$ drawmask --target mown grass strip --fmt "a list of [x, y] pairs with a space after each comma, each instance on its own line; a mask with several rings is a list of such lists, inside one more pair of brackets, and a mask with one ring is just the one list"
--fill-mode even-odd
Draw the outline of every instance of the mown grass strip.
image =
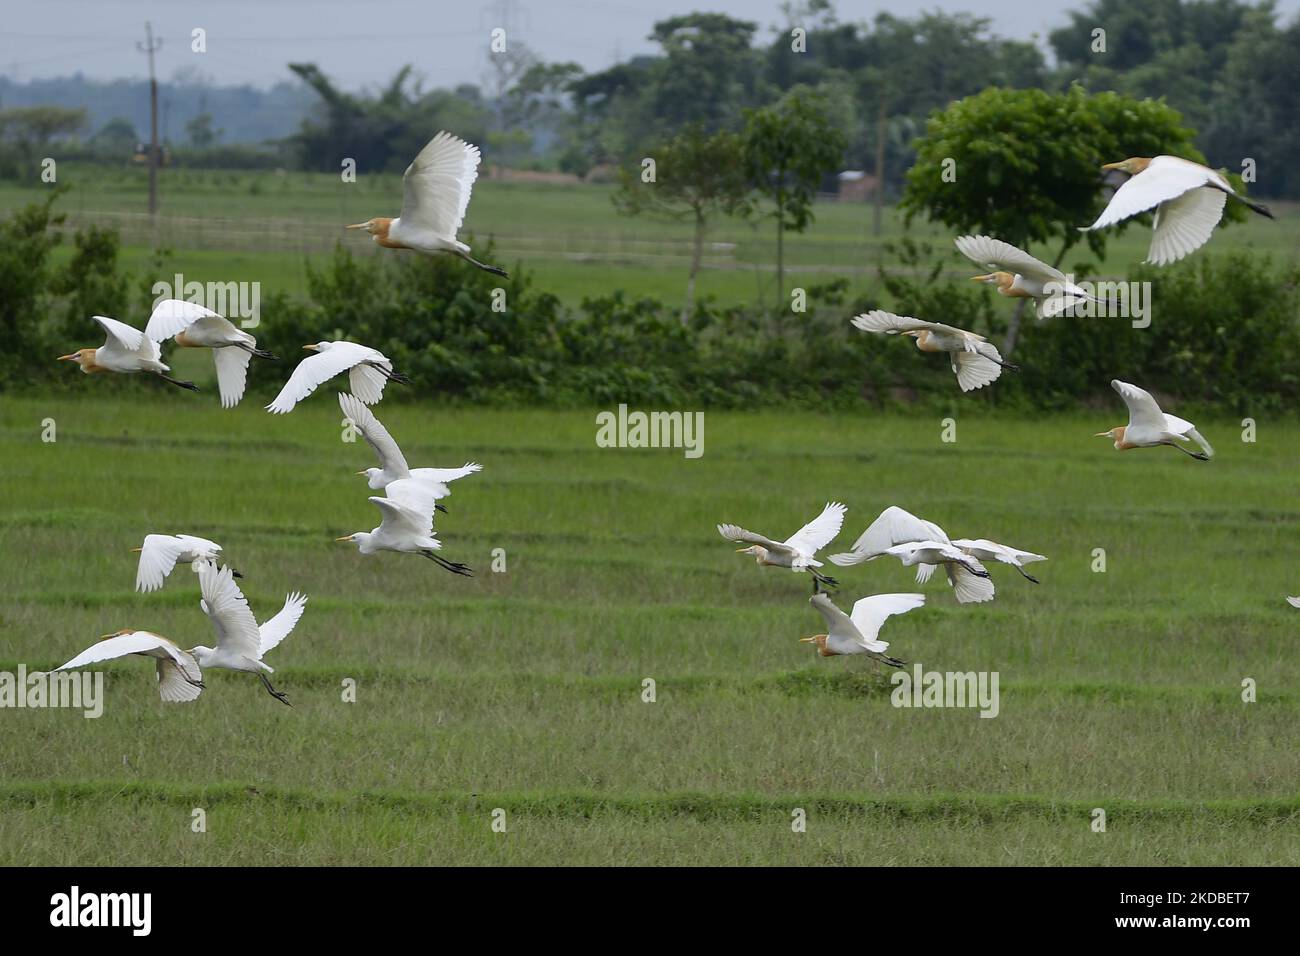
[[1101, 795], [1089, 800], [1062, 800], [1036, 795], [970, 793], [879, 797], [831, 793], [793, 793], [779, 797], [749, 793], [608, 794], [589, 791], [521, 791], [475, 794], [461, 792], [380, 790], [326, 792], [228, 782], [193, 788], [148, 781], [98, 780], [77, 782], [16, 782], [0, 785], [0, 807], [70, 809], [89, 801], [125, 801], [135, 804], [165, 804], [184, 808], [275, 804], [287, 812], [392, 811], [415, 813], [470, 813], [500, 807], [512, 813], [538, 817], [589, 818], [609, 815], [645, 820], [687, 817], [697, 820], [760, 820], [776, 814], [787, 818], [792, 807], [801, 807], [811, 815], [875, 817], [904, 821], [1003, 822], [1028, 817], [1050, 820], [1089, 819], [1095, 806], [1104, 806], [1109, 823], [1152, 821], [1197, 821], [1267, 826], [1300, 824], [1300, 796], [1202, 801], [1113, 799]]

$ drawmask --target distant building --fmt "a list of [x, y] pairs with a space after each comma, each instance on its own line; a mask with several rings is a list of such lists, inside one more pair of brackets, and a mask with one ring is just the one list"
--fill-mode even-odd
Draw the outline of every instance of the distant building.
[[839, 201], [852, 202], [866, 202], [874, 196], [878, 187], [878, 182], [876, 177], [861, 170], [846, 170], [838, 173], [838, 188], [837, 197]]

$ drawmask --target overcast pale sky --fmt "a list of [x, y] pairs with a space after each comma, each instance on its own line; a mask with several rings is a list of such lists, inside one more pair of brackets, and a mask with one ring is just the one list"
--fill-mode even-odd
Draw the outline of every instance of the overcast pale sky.
[[[6, 3], [0, 41], [0, 73], [19, 80], [83, 73], [96, 79], [145, 76], [145, 58], [134, 48], [148, 19], [165, 42], [158, 55], [159, 76], [164, 79], [189, 66], [221, 84], [248, 82], [263, 87], [292, 76], [284, 65], [291, 60], [315, 62], [348, 89], [383, 82], [403, 64], [412, 63], [431, 86], [450, 86], [484, 79], [489, 30], [501, 25], [549, 61], [574, 60], [589, 70], [600, 69], [630, 55], [655, 49], [646, 39], [654, 21], [699, 9], [756, 20], [764, 30], [784, 20], [778, 0], [497, 0], [481, 3], [434, 0], [16, 0]], [[893, 0], [888, 4], [843, 0], [836, 5], [840, 20], [868, 20], [883, 8], [897, 15], [914, 15], [922, 10], [966, 11], [991, 19], [995, 33], [1018, 39], [1042, 36], [1065, 20], [1065, 11], [1085, 4], [1031, 0]], [[190, 33], [197, 26], [207, 30], [207, 53], [190, 52]], [[1300, 0], [1280, 0], [1279, 8], [1288, 22], [1300, 7]]]

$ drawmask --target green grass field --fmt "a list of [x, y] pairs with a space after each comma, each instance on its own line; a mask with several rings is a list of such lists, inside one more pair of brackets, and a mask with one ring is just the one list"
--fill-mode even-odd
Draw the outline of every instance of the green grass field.
[[[153, 629], [188, 645], [212, 642], [193, 575], [182, 568], [159, 594], [133, 594], [134, 547], [147, 531], [190, 531], [222, 542], [260, 619], [295, 588], [311, 595], [302, 624], [269, 658], [294, 707], [276, 704], [250, 675], [211, 671], [197, 703], [162, 705], [147, 661], [109, 665], [104, 715], [92, 721], [69, 709], [0, 711], [0, 864], [430, 863], [1289, 864], [1300, 862], [1300, 660], [1295, 650], [1298, 511], [1292, 502], [1300, 424], [1261, 421], [1258, 443], [1240, 443], [1236, 421], [1197, 420], [1220, 454], [1205, 465], [1166, 449], [1118, 454], [1091, 433], [1118, 423], [1121, 410], [1028, 422], [989, 417], [967, 401], [955, 444], [942, 444], [938, 419], [901, 417], [707, 413], [704, 457], [690, 462], [677, 450], [598, 449], [594, 413], [452, 409], [385, 402], [377, 410], [416, 465], [482, 461], [484, 472], [457, 484], [438, 525], [449, 557], [473, 564], [478, 576], [461, 580], [414, 556], [363, 556], [331, 539], [378, 523], [357, 470], [371, 464], [367, 447], [342, 443], [333, 389], [324, 388], [287, 417], [269, 417], [252, 402], [222, 413], [212, 394], [124, 391], [114, 381], [78, 380], [75, 392], [0, 403], [2, 670], [56, 666], [104, 634], [126, 626]], [[835, 497], [849, 504], [845, 545], [887, 504], [900, 504], [963, 536], [985, 536], [1049, 555], [1036, 586], [996, 566], [997, 601], [963, 608], [935, 581], [926, 607], [886, 624], [891, 653], [934, 670], [999, 672], [1002, 712], [990, 720], [969, 709], [894, 709], [885, 676], [860, 659], [819, 659], [797, 638], [821, 630], [804, 577], [757, 567], [716, 535], [719, 520], [786, 535]], [[840, 571], [842, 606], [869, 592], [914, 590], [910, 570], [881, 561]], [[207, 811], [207, 833], [190, 832], [193, 809]], [[1258, 702], [1242, 703], [1242, 679], [1257, 681]], [[1107, 810], [1106, 833], [1089, 828], [1094, 807]], [[57, 442], [40, 441], [43, 419], [55, 420]], [[794, 809], [807, 812], [807, 832], [791, 832]], [[506, 571], [492, 573], [492, 549], [505, 549]], [[356, 703], [340, 699], [344, 679], [356, 680]], [[656, 681], [657, 701], [641, 701], [643, 679]], [[1106, 572], [1092, 571], [1095, 548], [1106, 549]], [[496, 808], [505, 811], [506, 833], [490, 828]]]
[[[306, 295], [306, 261], [329, 250], [337, 240], [358, 251], [374, 249], [367, 237], [343, 230], [343, 225], [379, 215], [397, 215], [402, 184], [396, 175], [363, 176], [350, 185], [329, 174], [162, 170], [158, 243], [170, 250], [167, 270], [197, 281], [257, 280], [264, 295], [276, 291]], [[679, 306], [685, 291], [691, 236], [689, 225], [619, 216], [610, 201], [612, 186], [571, 186], [479, 179], [464, 226], [478, 249], [490, 238], [496, 242], [496, 259], [510, 269], [525, 265], [543, 288], [571, 304], [619, 289]], [[887, 210], [882, 236], [873, 235], [871, 207], [858, 203], [820, 202], [807, 233], [787, 236], [788, 287], [808, 287], [843, 275], [855, 294], [876, 287], [878, 267], [893, 265], [884, 244], [907, 235], [950, 252], [952, 276], [972, 275], [970, 264], [951, 248], [951, 232], [918, 219], [908, 229], [894, 209]], [[145, 169], [108, 170], [66, 163], [59, 167], [60, 182], [71, 187], [58, 206], [75, 226], [93, 222], [115, 226], [123, 231], [125, 262], [142, 272], [151, 253]], [[726, 304], [776, 301], [774, 233], [769, 221], [720, 220], [712, 231], [697, 293]], [[1200, 255], [1244, 246], [1288, 263], [1300, 257], [1300, 220], [1294, 204], [1277, 203], [1275, 223], [1253, 215], [1248, 223], [1232, 226]], [[1150, 231], [1137, 227], [1110, 241], [1100, 274], [1123, 277], [1129, 265], [1145, 257]], [[45, 195], [50, 186], [0, 182], [0, 215]], [[1049, 261], [1055, 256], [1055, 247], [1031, 250]], [[1087, 257], [1081, 253], [1066, 258], [1067, 268]]]

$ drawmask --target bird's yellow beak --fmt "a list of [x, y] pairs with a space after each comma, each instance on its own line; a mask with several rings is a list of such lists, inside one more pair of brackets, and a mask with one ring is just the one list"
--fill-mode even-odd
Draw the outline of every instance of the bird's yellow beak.
[[347, 536], [341, 537], [334, 539], [337, 542], [347, 542], [353, 540], [354, 535], [349, 535]]
[[70, 354], [59, 356], [57, 360], [76, 360], [79, 356], [77, 352]]
[[1100, 433], [1095, 433], [1093, 437], [1111, 437], [1110, 432], [1102, 432]]
[[367, 473], [366, 470], [360, 470], [354, 473], [357, 476], [366, 476]]
[[734, 553], [743, 553], [749, 550], [747, 549], [749, 548], [739, 548], [741, 549], [736, 549]]
[[971, 277], [970, 281], [982, 282], [986, 282], [994, 279], [994, 274], [987, 274], [985, 275], [980, 275]]
[[799, 642], [804, 643], [815, 643], [816, 639], [815, 636], [810, 636], [806, 637], [799, 638]]
[[130, 550], [135, 553], [140, 553], [144, 550], [141, 547], [131, 548]]
[[1101, 165], [1101, 170], [1106, 171], [1120, 169], [1122, 170], [1126, 161], [1122, 161], [1111, 163]]
[[314, 351], [318, 351], [318, 346], [315, 344], [307, 344], [302, 347], [305, 350]]
[[369, 227], [369, 222], [362, 222], [362, 223], [346, 225], [345, 228], [350, 230], [353, 229], [365, 229]]

